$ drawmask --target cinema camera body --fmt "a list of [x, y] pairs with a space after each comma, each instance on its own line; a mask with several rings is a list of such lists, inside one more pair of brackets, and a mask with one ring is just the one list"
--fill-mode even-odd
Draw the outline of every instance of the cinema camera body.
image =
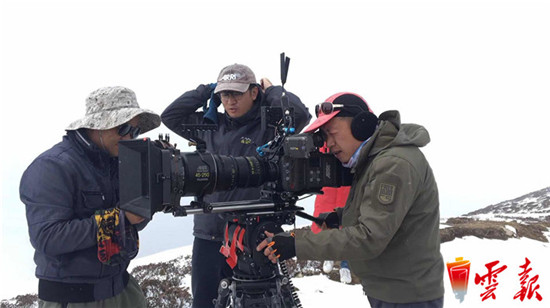
[[[347, 168], [342, 167], [340, 162], [331, 154], [318, 152], [323, 143], [321, 134], [300, 134], [283, 137], [281, 141], [282, 146], [260, 156], [246, 156], [238, 157], [219, 155], [206, 152], [204, 142], [195, 137], [187, 137], [198, 146], [196, 152], [181, 152], [162, 137], [154, 141], [147, 138], [123, 141], [119, 142], [120, 207], [144, 217], [151, 219], [155, 212], [172, 212], [175, 216], [184, 216], [192, 214], [228, 212], [252, 212], [269, 208], [282, 211], [286, 203], [294, 204], [298, 197], [305, 194], [319, 193], [322, 187], [337, 187], [350, 184], [351, 177]], [[212, 203], [208, 204], [201, 201], [203, 196], [214, 192], [231, 190], [241, 187], [262, 187], [262, 197], [258, 200]], [[187, 125], [188, 131], [214, 129], [213, 125]], [[195, 196], [196, 200], [188, 206], [180, 206], [180, 199], [185, 196]]]

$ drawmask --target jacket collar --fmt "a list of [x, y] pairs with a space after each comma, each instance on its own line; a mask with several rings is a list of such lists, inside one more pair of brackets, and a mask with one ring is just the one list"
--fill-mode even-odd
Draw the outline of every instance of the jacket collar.
[[112, 157], [105, 151], [101, 149], [92, 142], [88, 136], [86, 129], [80, 129], [76, 130], [67, 131], [67, 136], [69, 140], [76, 144], [78, 151], [85, 155], [95, 166], [101, 169], [105, 168], [114, 159], [118, 159]]
[[[356, 168], [363, 168], [377, 155], [381, 152], [389, 148], [396, 147], [412, 146], [420, 148], [426, 145], [430, 142], [430, 137], [428, 132], [423, 126], [416, 124], [402, 124], [400, 120], [400, 116], [398, 111], [392, 110], [380, 114], [378, 127], [371, 138], [363, 148], [360, 154], [358, 163]], [[355, 172], [354, 168], [351, 172]]]

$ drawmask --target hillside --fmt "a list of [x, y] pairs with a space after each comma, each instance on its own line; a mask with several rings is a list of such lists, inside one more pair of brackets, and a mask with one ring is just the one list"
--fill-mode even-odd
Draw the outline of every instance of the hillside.
[[479, 238], [496, 239], [505, 240], [511, 238], [521, 238], [523, 237], [544, 242], [549, 242], [544, 233], [550, 226], [550, 186], [543, 189], [529, 193], [514, 199], [501, 202], [466, 214], [456, 218], [450, 218], [444, 221], [440, 231], [442, 243], [467, 236], [475, 236]]
[[498, 220], [515, 220], [528, 223], [539, 222], [550, 222], [550, 186], [537, 191], [532, 192], [514, 199], [505, 201], [468, 213], [463, 216], [472, 218]]

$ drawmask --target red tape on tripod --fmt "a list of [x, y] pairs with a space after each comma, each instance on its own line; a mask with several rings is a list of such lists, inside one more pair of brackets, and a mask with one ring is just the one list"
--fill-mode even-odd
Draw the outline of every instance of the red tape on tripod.
[[220, 252], [226, 257], [226, 261], [232, 269], [237, 265], [237, 258], [236, 249], [238, 248], [242, 251], [244, 251], [244, 248], [242, 244], [243, 236], [244, 238], [245, 229], [238, 225], [233, 233], [231, 242], [231, 246], [228, 245], [228, 240], [229, 236], [228, 231], [228, 225], [226, 225], [225, 238], [225, 244], [220, 248]]
[[226, 224], [224, 239], [224, 245], [222, 245], [219, 252], [227, 258], [228, 257], [230, 252], [230, 248], [228, 245], [229, 240], [228, 233], [228, 224]]

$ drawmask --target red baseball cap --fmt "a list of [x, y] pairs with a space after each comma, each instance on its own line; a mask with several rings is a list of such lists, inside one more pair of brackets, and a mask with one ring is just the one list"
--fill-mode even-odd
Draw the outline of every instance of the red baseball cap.
[[309, 126], [303, 131], [304, 133], [311, 132], [316, 130], [325, 124], [333, 118], [337, 116], [344, 117], [342, 116], [352, 117], [363, 111], [373, 113], [369, 106], [364, 98], [357, 94], [350, 92], [340, 92], [331, 96], [324, 101], [333, 104], [337, 104], [345, 106], [339, 110], [335, 110], [328, 114], [321, 112], [317, 115], [317, 119]]

